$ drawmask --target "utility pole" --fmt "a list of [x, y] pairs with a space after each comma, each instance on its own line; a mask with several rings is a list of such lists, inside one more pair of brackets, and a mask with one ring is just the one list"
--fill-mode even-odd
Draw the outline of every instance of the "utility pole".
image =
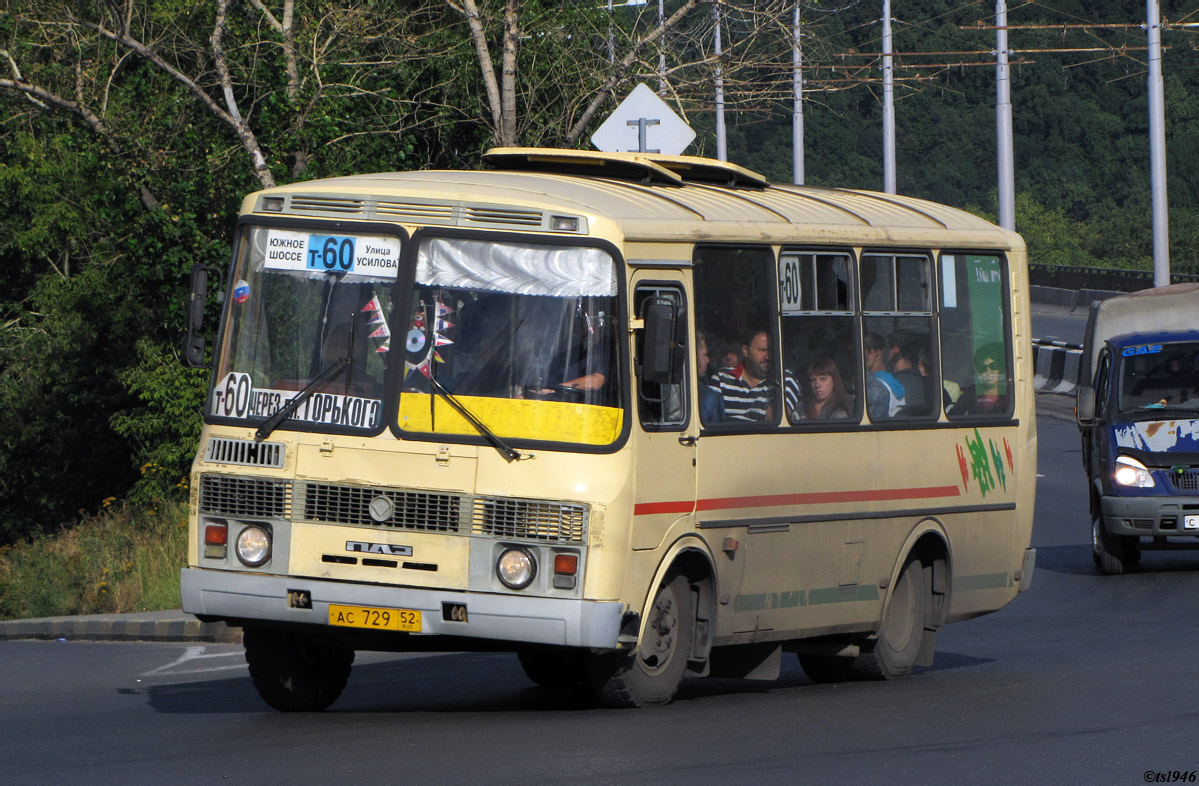
[[891, 14], [891, 0], [884, 0], [883, 13], [883, 36], [882, 40], [883, 62], [883, 148], [884, 192], [891, 194], [896, 193], [895, 136], [895, 123], [893, 99], [893, 76]]
[[727, 141], [725, 121], [725, 102], [723, 76], [723, 70], [721, 28], [721, 0], [715, 0], [713, 7], [715, 25], [714, 30], [714, 48], [717, 61], [715, 72], [715, 98], [717, 159], [721, 161], [727, 161]]
[[800, 0], [796, 0], [793, 19], [793, 34], [794, 38], [792, 55], [793, 67], [793, 111], [792, 122], [793, 170], [793, 182], [797, 185], [804, 185], [804, 124], [802, 100], [803, 96], [802, 54]]
[[1153, 256], [1154, 285], [1159, 286], [1169, 285], [1170, 281], [1168, 210], [1165, 143], [1164, 96], [1162, 69], [1161, 30], [1159, 0], [1147, 0], [1147, 25], [1149, 52], [1149, 114]]
[[1012, 114], [1006, 3], [1002, 0], [996, 0], [996, 114], [998, 174], [998, 209], [1000, 226], [1009, 230], [1015, 230], [1014, 165]]

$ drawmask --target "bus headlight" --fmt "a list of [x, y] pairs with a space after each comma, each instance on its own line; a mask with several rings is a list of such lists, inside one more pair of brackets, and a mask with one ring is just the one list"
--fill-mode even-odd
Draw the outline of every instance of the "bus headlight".
[[258, 567], [268, 561], [271, 555], [271, 539], [270, 534], [264, 527], [257, 525], [249, 525], [242, 529], [236, 540], [236, 552], [240, 561], [248, 567]]
[[1155, 483], [1148, 469], [1140, 462], [1135, 459], [1125, 456], [1119, 456], [1116, 461], [1116, 466], [1113, 478], [1118, 485], [1127, 487], [1148, 488], [1154, 487]]
[[504, 550], [500, 555], [497, 561], [496, 568], [497, 576], [506, 587], [517, 590], [523, 589], [531, 584], [536, 575], [536, 561], [531, 552], [521, 548], [512, 547]]

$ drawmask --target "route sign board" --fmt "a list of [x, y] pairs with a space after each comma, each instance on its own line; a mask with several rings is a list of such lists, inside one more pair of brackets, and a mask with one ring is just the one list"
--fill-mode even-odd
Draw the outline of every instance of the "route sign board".
[[666, 155], [680, 155], [695, 138], [696, 132], [645, 84], [639, 84], [605, 121], [591, 137], [592, 144], [598, 149], [605, 152], [635, 152], [658, 153]]

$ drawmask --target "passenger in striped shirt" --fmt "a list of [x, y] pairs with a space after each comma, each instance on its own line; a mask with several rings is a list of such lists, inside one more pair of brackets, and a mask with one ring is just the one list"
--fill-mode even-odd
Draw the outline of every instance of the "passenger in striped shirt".
[[[764, 330], [754, 330], [746, 343], [742, 344], [740, 364], [735, 368], [720, 370], [712, 382], [711, 388], [720, 394], [723, 400], [725, 419], [729, 421], [765, 422], [773, 420], [777, 409], [778, 395], [777, 381], [771, 373], [771, 351], [769, 333]], [[800, 387], [789, 371], [786, 375], [786, 392], [788, 419], [793, 418], [792, 412], [798, 413], [800, 405]]]

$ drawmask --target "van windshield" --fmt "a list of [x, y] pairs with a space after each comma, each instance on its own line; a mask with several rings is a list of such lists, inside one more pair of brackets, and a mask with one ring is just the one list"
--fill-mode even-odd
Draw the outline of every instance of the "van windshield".
[[1118, 408], [1121, 413], [1141, 416], [1170, 415], [1199, 413], [1199, 342], [1176, 342], [1127, 346], [1117, 351]]

